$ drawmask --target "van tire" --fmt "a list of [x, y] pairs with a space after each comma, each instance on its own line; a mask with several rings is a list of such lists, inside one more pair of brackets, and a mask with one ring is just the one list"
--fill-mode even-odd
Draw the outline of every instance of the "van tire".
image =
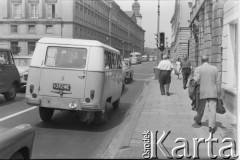
[[17, 86], [14, 84], [13, 83], [9, 91], [10, 92], [6, 92], [4, 93], [4, 97], [7, 101], [11, 101], [15, 99], [17, 92]]
[[119, 99], [112, 103], [113, 109], [117, 109], [119, 107], [120, 101], [120, 97]]
[[18, 151], [14, 153], [10, 158], [11, 160], [18, 159], [25, 159], [22, 154]]
[[46, 122], [50, 121], [53, 115], [54, 111], [55, 110], [51, 108], [39, 107], [39, 114], [42, 121]]

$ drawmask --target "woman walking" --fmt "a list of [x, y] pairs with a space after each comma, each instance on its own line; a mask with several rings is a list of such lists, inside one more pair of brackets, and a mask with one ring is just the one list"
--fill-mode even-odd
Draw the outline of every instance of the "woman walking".
[[176, 72], [178, 73], [176, 73], [178, 77], [179, 80], [180, 78], [179, 77], [181, 65], [181, 58], [178, 58], [176, 64]]

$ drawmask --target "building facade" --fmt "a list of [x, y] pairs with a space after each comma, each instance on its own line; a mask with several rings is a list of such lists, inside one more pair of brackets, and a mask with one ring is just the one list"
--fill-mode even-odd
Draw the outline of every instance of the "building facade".
[[185, 0], [176, 0], [175, 2], [175, 6], [174, 13], [170, 22], [171, 22], [172, 35], [171, 36], [171, 57], [174, 59], [181, 58], [186, 55], [188, 55], [188, 42], [190, 33], [189, 22], [190, 18], [190, 14], [189, 1]]
[[222, 88], [223, 98], [228, 106], [232, 111], [233, 113], [237, 113], [237, 107], [238, 83], [239, 79], [238, 78], [239, 68], [238, 64], [239, 60], [239, 36], [240, 38], [239, 29], [239, 17], [240, 1], [226, 0], [223, 5], [223, 21], [222, 48], [222, 70], [221, 68], [222, 76]]
[[191, 30], [190, 43], [190, 52], [189, 56], [191, 61], [194, 68], [201, 65], [201, 56], [205, 55], [209, 57], [210, 64], [217, 66], [221, 78], [222, 98], [226, 106], [231, 112], [235, 114], [237, 109], [237, 81], [238, 73], [237, 75], [238, 61], [238, 40], [239, 34], [238, 30], [239, 14], [239, 2], [234, 0], [227, 0], [223, 1], [215, 0], [192, 0], [192, 9], [190, 15], [190, 26]]
[[145, 31], [132, 19], [123, 11], [120, 8], [113, 0], [100, 0], [96, 1], [90, 0], [0, 0], [0, 47], [11, 48], [15, 54], [19, 53], [19, 55], [28, 55], [32, 54], [36, 43], [41, 37], [60, 37], [67, 38], [90, 39], [96, 40], [109, 45], [119, 50], [126, 58], [133, 50], [141, 52], [144, 50], [144, 37]]

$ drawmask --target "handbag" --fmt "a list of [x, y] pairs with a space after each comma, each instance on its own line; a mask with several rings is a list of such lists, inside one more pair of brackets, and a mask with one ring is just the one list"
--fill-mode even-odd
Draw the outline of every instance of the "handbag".
[[217, 102], [217, 107], [216, 112], [220, 114], [224, 114], [226, 112], [226, 108], [225, 110], [222, 99], [218, 99]]

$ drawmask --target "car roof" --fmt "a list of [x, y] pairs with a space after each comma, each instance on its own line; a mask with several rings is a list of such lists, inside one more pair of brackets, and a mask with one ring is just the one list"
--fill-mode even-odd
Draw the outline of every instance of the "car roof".
[[117, 52], [119, 52], [118, 50], [112, 47], [102, 43], [96, 40], [79, 39], [60, 38], [56, 38], [44, 37], [46, 38], [41, 38], [38, 42], [38, 43], [53, 44], [71, 45], [84, 46], [89, 46], [102, 47], [113, 50]]
[[33, 57], [31, 56], [15, 56], [12, 58], [17, 59], [31, 59]]

